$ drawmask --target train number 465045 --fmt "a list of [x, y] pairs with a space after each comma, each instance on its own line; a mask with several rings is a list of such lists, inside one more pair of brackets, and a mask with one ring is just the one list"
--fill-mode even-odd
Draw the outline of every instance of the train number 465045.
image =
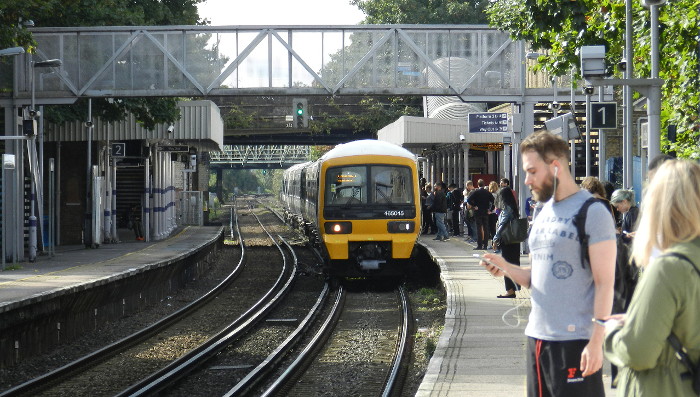
[[390, 217], [403, 217], [404, 215], [404, 211], [402, 210], [388, 210], [384, 212], [384, 215]]

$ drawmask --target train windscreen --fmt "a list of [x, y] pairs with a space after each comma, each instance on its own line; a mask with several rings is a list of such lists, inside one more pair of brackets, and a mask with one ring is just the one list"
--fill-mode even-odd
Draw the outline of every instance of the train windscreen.
[[411, 169], [404, 166], [380, 165], [369, 165], [367, 166], [346, 166], [329, 168], [326, 175], [325, 198], [325, 205], [338, 205], [349, 206], [357, 204], [368, 204], [397, 205], [414, 203]]

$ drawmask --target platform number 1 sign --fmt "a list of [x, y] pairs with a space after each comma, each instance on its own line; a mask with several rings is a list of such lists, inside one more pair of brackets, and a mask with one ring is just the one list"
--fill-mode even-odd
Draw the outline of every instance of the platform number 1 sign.
[[591, 114], [590, 127], [593, 129], [617, 129], [617, 103], [613, 102], [593, 102], [591, 105]]

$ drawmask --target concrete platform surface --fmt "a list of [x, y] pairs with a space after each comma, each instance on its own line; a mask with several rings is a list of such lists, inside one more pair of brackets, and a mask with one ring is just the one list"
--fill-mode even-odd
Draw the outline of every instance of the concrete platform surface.
[[[500, 299], [496, 296], [505, 292], [504, 279], [493, 277], [478, 264], [479, 260], [474, 254], [482, 255], [485, 251], [474, 250], [475, 244], [468, 243], [462, 237], [452, 237], [446, 242], [433, 240], [434, 234], [419, 237], [419, 244], [424, 245], [441, 270], [441, 277], [447, 292], [447, 308], [444, 329], [439, 339], [438, 344], [416, 396], [423, 397], [432, 396], [503, 397], [525, 396], [525, 340], [524, 331], [530, 310], [529, 290], [523, 289], [517, 293], [516, 299]], [[603, 366], [606, 397], [615, 397], [615, 389], [610, 388], [610, 365], [607, 361]], [[522, 255], [520, 265], [529, 266], [528, 256]]]
[[162, 266], [184, 257], [217, 239], [224, 230], [219, 226], [187, 226], [167, 239], [151, 242], [135, 241], [130, 238], [125, 242], [110, 244], [101, 244], [99, 248], [91, 249], [81, 246], [69, 246], [57, 247], [55, 256], [38, 255], [36, 262], [22, 262], [17, 269], [9, 268], [0, 273], [0, 312], [5, 312], [23, 304], [76, 289], [85, 288], [89, 285], [101, 284], [144, 271], [155, 266]]

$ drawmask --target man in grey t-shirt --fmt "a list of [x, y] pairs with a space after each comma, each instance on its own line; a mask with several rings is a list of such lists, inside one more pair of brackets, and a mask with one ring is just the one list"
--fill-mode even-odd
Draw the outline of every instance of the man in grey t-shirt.
[[569, 171], [569, 148], [566, 141], [546, 131], [539, 131], [526, 138], [521, 144], [520, 150], [526, 175], [525, 183], [532, 191], [534, 200], [545, 203], [533, 222], [528, 241], [531, 258], [531, 267], [519, 267], [508, 263], [498, 254], [485, 254], [481, 264], [495, 276], [507, 275], [517, 283], [531, 289], [532, 309], [525, 333], [528, 337], [527, 376], [527, 396], [605, 397], [602, 375], [604, 328], [591, 320], [609, 317], [612, 305], [616, 249], [614, 224], [604, 204], [595, 203], [588, 208], [585, 229], [589, 239], [590, 264], [583, 265], [579, 237], [572, 220], [590, 194], [579, 189]]

